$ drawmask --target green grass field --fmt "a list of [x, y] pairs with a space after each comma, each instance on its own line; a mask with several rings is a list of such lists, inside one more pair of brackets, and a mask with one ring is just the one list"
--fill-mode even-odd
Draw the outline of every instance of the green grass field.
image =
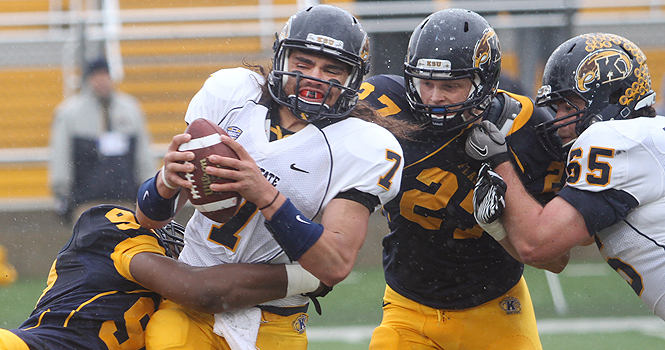
[[[536, 311], [543, 346], [545, 350], [656, 349], [665, 349], [665, 323], [651, 314], [624, 281], [604, 263], [577, 263], [569, 265], [559, 278], [567, 306], [567, 312], [564, 316], [557, 313], [544, 271], [527, 267], [525, 273]], [[350, 350], [367, 349], [372, 329], [381, 321], [381, 300], [385, 286], [381, 268], [362, 269], [358, 269], [326, 297], [321, 299], [323, 315], [319, 316], [311, 310], [309, 325], [310, 349], [319, 350], [346, 349]], [[0, 289], [0, 328], [12, 328], [18, 326], [30, 313], [45, 284], [45, 280], [19, 280], [15, 285]]]

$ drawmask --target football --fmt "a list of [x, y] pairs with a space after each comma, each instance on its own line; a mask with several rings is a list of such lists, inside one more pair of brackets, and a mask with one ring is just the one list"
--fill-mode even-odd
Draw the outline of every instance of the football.
[[221, 135], [228, 135], [222, 128], [208, 120], [200, 118], [190, 123], [185, 132], [192, 136], [190, 141], [179, 146], [179, 151], [192, 151], [196, 157], [192, 162], [196, 168], [192, 173], [179, 173], [182, 178], [192, 183], [192, 189], [184, 189], [192, 205], [204, 215], [215, 222], [226, 223], [236, 212], [241, 203], [241, 196], [236, 192], [215, 192], [210, 189], [210, 184], [233, 182], [230, 180], [209, 175], [204, 170], [206, 166], [216, 166], [222, 168], [221, 166], [212, 163], [207, 159], [212, 154], [239, 159], [237, 155], [230, 147], [221, 142]]

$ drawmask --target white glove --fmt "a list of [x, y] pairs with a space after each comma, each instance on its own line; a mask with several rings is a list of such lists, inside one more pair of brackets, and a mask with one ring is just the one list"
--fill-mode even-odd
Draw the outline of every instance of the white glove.
[[473, 196], [474, 216], [479, 225], [489, 234], [493, 236], [498, 241], [506, 237], [506, 233], [499, 219], [505, 207], [505, 194], [507, 187], [501, 176], [494, 172], [488, 164], [484, 163], [479, 172]]

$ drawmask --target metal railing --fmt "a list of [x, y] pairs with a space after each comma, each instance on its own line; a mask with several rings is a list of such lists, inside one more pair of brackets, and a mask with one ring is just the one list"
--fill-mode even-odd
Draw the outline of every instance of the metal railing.
[[[364, 27], [370, 33], [411, 31], [425, 17], [435, 11], [450, 7], [466, 8], [482, 14], [495, 28], [554, 27], [565, 25], [570, 22], [577, 27], [589, 27], [603, 25], [628, 25], [638, 23], [665, 23], [664, 1], [658, 0], [613, 1], [595, 2], [567, 0], [546, 0], [524, 1], [519, 0], [469, 1], [418, 1], [366, 1], [330, 3], [346, 9], [363, 20]], [[265, 5], [146, 9], [119, 9], [117, 13], [118, 29], [117, 38], [123, 40], [175, 39], [181, 38], [265, 36], [273, 37], [283, 24], [283, 20], [299, 10], [296, 4], [268, 4]], [[66, 42], [70, 27], [86, 24], [89, 30], [88, 40], [106, 40], [109, 34], [103, 30], [103, 25], [117, 19], [107, 16], [103, 10], [79, 10], [73, 11], [27, 12], [23, 13], [0, 13], [0, 22], [4, 29], [0, 30], [0, 43], [35, 42]], [[243, 25], [247, 21], [264, 21], [258, 26], [254, 23]]]
[[[481, 13], [496, 29], [544, 28], [570, 25], [576, 28], [590, 28], [609, 25], [616, 26], [622, 25], [665, 24], [665, 0], [633, 0], [628, 4], [623, 1], [600, 1], [546, 0], [524, 1], [519, 0], [493, 1], [362, 1], [339, 3], [331, 3], [348, 10], [360, 18], [368, 33], [409, 32], [427, 15], [440, 9], [451, 7], [466, 8]], [[112, 33], [118, 41], [166, 39], [229, 37], [263, 37], [270, 38], [266, 45], [269, 51], [275, 32], [281, 29], [285, 19], [298, 10], [298, 6], [294, 4], [285, 5], [265, 4], [253, 6], [233, 6], [143, 9], [119, 9], [114, 20], [118, 26]], [[0, 45], [52, 43], [66, 44], [77, 39], [72, 28], [86, 25], [86, 40], [102, 42], [109, 39], [109, 31], [104, 29], [104, 24], [110, 20], [103, 10], [84, 10], [66, 11], [57, 10], [45, 12], [15, 13], [0, 13]], [[48, 148], [31, 148], [27, 149], [0, 149], [0, 163], [24, 163], [45, 162], [48, 158]], [[154, 150], [155, 157], [160, 157], [164, 145], [155, 145]], [[11, 56], [11, 50], [4, 50], [2, 56]], [[55, 57], [56, 63], [63, 59]]]

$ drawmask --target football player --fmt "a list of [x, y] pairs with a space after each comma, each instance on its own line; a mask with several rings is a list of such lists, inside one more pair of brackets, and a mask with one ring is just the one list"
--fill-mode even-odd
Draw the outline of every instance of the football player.
[[[155, 231], [142, 228], [131, 210], [113, 205], [95, 206], [83, 213], [75, 225], [71, 239], [60, 252], [50, 270], [47, 286], [30, 316], [18, 329], [0, 330], [0, 349], [9, 350], [86, 349], [145, 349], [144, 331], [149, 319], [157, 309], [162, 296], [198, 311], [213, 313], [245, 307], [291, 294], [308, 292], [297, 283], [287, 285], [288, 270], [282, 265], [232, 264], [203, 268], [189, 266], [165, 255], [176, 256], [183, 240], [177, 239], [184, 229], [175, 222]], [[311, 275], [312, 286], [319, 286], [319, 281]], [[296, 265], [288, 268], [302, 269]]]
[[[505, 210], [500, 218], [506, 230], [499, 233], [501, 242], [512, 244], [522, 259], [528, 262], [543, 263], [556, 258], [592, 237], [608, 264], [624, 278], [649, 308], [659, 317], [665, 319], [665, 267], [661, 263], [665, 254], [665, 150], [665, 117], [657, 116], [653, 106], [655, 99], [645, 55], [635, 44], [625, 38], [613, 34], [594, 33], [577, 36], [560, 45], [549, 58], [544, 71], [543, 82], [537, 97], [537, 104], [553, 107], [556, 112], [555, 120], [539, 125], [542, 134], [554, 154], [567, 155], [567, 183], [557, 196], [543, 207], [528, 196], [509, 164], [495, 166], [496, 174], [489, 172], [482, 181], [500, 183], [502, 176], [508, 186], [505, 195]], [[484, 138], [489, 153], [503, 151], [494, 141]], [[558, 135], [563, 144], [551, 140]]]
[[[273, 67], [266, 76], [248, 68], [223, 69], [212, 74], [191, 101], [185, 117], [186, 123], [204, 117], [221, 126], [231, 137], [221, 137], [239, 156], [239, 160], [212, 155], [209, 160], [228, 169], [207, 168], [207, 174], [236, 181], [232, 183], [210, 185], [213, 191], [238, 191], [245, 200], [234, 217], [224, 224], [214, 222], [196, 210], [186, 227], [185, 246], [179, 260], [197, 266], [243, 262], [269, 264], [296, 261], [328, 286], [333, 286], [349, 274], [365, 238], [370, 213], [397, 194], [402, 173], [402, 150], [391, 132], [377, 125], [383, 120], [369, 107], [356, 106], [360, 84], [368, 70], [369, 56], [368, 36], [356, 18], [346, 11], [330, 5], [318, 5], [301, 10], [289, 19], [274, 44]], [[172, 303], [159, 310], [151, 320], [147, 335], [148, 348], [160, 349], [169, 348], [207, 349], [216, 348], [306, 349], [307, 297], [293, 296], [236, 312], [206, 315]], [[158, 228], [173, 215], [170, 202], [181, 188], [192, 187], [177, 174], [193, 171], [192, 152], [177, 152], [180, 144], [189, 141], [190, 134], [175, 135], [164, 160], [166, 164], [161, 173], [147, 182], [139, 193], [138, 213], [140, 223]], [[321, 223], [310, 220], [321, 214]]]
[[[495, 123], [507, 137], [511, 154], [495, 161], [512, 160], [530, 193], [546, 201], [562, 184], [563, 164], [549, 157], [536, 136], [535, 125], [552, 119], [547, 110], [536, 108], [530, 98], [497, 89], [500, 74], [501, 56], [498, 37], [486, 20], [474, 12], [462, 9], [445, 9], [432, 14], [420, 23], [412, 33], [405, 60], [404, 76], [380, 75], [369, 78], [362, 86], [361, 98], [373, 105], [383, 115], [420, 124], [422, 130], [410, 140], [399, 139], [406, 157], [399, 195], [384, 206], [391, 233], [383, 239], [383, 263], [387, 285], [383, 302], [383, 320], [373, 333], [369, 349], [440, 349], [457, 348], [480, 349], [541, 349], [533, 308], [523, 273], [523, 266], [478, 226], [474, 218], [472, 196], [480, 162], [465, 153], [467, 136], [479, 121]], [[568, 261], [564, 257], [549, 265], [541, 266], [558, 273]], [[482, 155], [484, 149], [475, 149]]]

